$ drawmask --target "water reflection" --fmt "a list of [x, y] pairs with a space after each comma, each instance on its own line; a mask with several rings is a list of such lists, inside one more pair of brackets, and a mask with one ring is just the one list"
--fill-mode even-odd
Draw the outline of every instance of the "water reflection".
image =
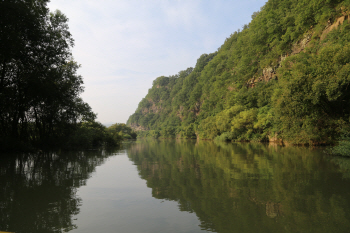
[[135, 143], [128, 151], [129, 158], [136, 164], [141, 178], [147, 180], [148, 187], [152, 188], [153, 198], [178, 201], [180, 211], [195, 212], [201, 222], [201, 229], [209, 231], [220, 232], [347, 232], [350, 228], [350, 164], [349, 160], [324, 156], [320, 151], [306, 148], [288, 147], [280, 147], [276, 145], [250, 144], [232, 144], [197, 141], [172, 141], [152, 141]]
[[5, 155], [0, 155], [0, 231], [10, 231], [18, 233], [39, 233], [43, 232], [48, 233], [56, 233], [67, 232], [78, 227], [72, 223], [74, 216], [78, 214], [81, 203], [80, 199], [76, 194], [78, 187], [85, 185], [86, 181], [94, 171], [96, 167], [103, 163], [114, 151], [94, 151], [67, 153], [41, 153], [37, 154]]

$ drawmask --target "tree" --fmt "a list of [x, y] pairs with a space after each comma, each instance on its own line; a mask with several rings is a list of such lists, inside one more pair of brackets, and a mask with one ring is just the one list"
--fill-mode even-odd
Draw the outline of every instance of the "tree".
[[8, 0], [0, 2], [0, 63], [0, 142], [9, 139], [19, 142], [36, 142], [64, 136], [70, 133], [75, 128], [70, 126], [84, 120], [93, 120], [97, 117], [91, 110], [88, 104], [83, 102], [79, 96], [83, 90], [83, 79], [76, 73], [79, 66], [73, 59], [71, 52], [74, 41], [68, 29], [68, 18], [59, 11], [48, 13], [47, 0], [34, 0], [30, 1]]
[[108, 131], [112, 133], [112, 135], [117, 136], [118, 134], [120, 138], [123, 139], [136, 139], [137, 135], [133, 130], [132, 128], [123, 123], [117, 123], [115, 124], [114, 124], [108, 128]]

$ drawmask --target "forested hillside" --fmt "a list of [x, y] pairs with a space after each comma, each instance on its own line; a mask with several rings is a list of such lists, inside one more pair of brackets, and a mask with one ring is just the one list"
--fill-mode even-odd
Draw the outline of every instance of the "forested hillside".
[[203, 54], [197, 61], [195, 68], [189, 68], [173, 76], [156, 78], [146, 97], [140, 102], [136, 112], [128, 119], [128, 125], [139, 131], [140, 136], [212, 139], [247, 141], [269, 141], [284, 140], [292, 143], [325, 144], [332, 143], [348, 131], [350, 112], [350, 93], [348, 89], [350, 82], [350, 24], [349, 20], [350, 8], [350, 1], [328, 0], [269, 0], [260, 10], [252, 15], [252, 21], [226, 39], [223, 45], [213, 54]]

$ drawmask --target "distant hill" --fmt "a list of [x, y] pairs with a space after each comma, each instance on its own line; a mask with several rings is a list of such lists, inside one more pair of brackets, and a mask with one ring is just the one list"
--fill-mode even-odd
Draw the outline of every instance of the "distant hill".
[[108, 128], [109, 127], [113, 125], [115, 123], [103, 123], [104, 126]]
[[260, 10], [252, 15], [252, 21], [241, 30], [234, 32], [217, 51], [211, 54], [204, 54], [198, 59], [195, 67], [181, 71], [176, 75], [156, 78], [146, 97], [142, 99], [135, 113], [131, 115], [127, 123], [142, 136], [171, 138], [175, 137], [243, 141], [286, 141], [298, 144], [328, 144], [339, 138], [343, 132], [349, 130], [350, 104], [350, 34], [349, 16], [350, 12], [350, 1], [314, 0], [270, 0]]

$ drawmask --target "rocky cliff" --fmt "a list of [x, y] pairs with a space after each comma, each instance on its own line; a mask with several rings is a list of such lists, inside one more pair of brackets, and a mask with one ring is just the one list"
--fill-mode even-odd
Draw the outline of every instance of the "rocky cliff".
[[315, 1], [269, 0], [260, 12], [255, 12], [252, 21], [226, 39], [224, 44], [215, 53], [202, 55], [198, 60], [196, 66], [180, 72], [175, 76], [157, 78], [146, 97], [141, 101], [137, 110], [128, 120], [128, 124], [138, 130], [142, 130], [141, 136], [194, 138], [209, 139], [249, 141], [287, 140], [296, 143], [322, 144], [334, 142], [349, 126], [350, 108], [350, 97], [347, 90], [350, 80], [350, 57], [349, 10], [350, 4], [346, 1]]

